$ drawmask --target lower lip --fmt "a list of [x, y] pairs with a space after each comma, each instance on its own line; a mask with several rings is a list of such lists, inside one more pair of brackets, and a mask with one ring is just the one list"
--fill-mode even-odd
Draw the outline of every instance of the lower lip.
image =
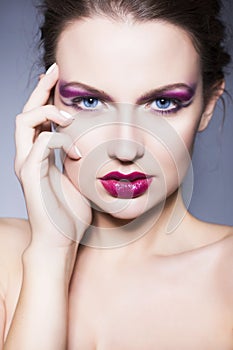
[[148, 189], [152, 181], [152, 178], [149, 178], [145, 179], [139, 179], [132, 182], [128, 181], [120, 181], [112, 179], [110, 180], [100, 180], [103, 186], [108, 193], [112, 196], [118, 198], [129, 199], [138, 197], [144, 194]]

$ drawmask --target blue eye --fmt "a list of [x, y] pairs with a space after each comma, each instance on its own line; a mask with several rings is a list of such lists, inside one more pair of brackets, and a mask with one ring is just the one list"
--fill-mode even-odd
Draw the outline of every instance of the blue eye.
[[156, 100], [155, 99], [156, 106], [160, 109], [167, 109], [169, 108], [171, 104], [171, 100], [163, 98], [161, 98]]
[[162, 98], [157, 98], [150, 103], [150, 107], [152, 110], [153, 111], [159, 114], [163, 114], [174, 113], [178, 111], [181, 107], [181, 106], [178, 101], [175, 100], [171, 98], [160, 97]]
[[83, 98], [83, 103], [86, 108], [95, 108], [98, 104], [99, 100], [95, 98], [89, 97], [85, 98]]
[[89, 111], [95, 111], [100, 109], [103, 108], [103, 104], [98, 98], [92, 97], [86, 96], [88, 97], [77, 97], [71, 100], [71, 103], [67, 103], [67, 105], [69, 105], [78, 110]]

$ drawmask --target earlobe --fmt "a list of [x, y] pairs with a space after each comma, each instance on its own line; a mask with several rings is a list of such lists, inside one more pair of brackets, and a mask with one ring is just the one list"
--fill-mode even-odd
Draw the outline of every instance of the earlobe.
[[224, 91], [225, 87], [225, 81], [223, 80], [218, 86], [215, 93], [213, 95], [210, 99], [205, 108], [202, 114], [199, 124], [198, 128], [198, 132], [200, 132], [204, 130], [208, 127], [209, 123], [212, 118], [218, 99], [220, 98]]

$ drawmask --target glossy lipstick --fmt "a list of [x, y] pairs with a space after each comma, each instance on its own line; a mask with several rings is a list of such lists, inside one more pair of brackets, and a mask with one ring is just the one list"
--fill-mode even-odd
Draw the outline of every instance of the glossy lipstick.
[[129, 174], [125, 174], [118, 172], [114, 171], [114, 172], [109, 173], [104, 176], [100, 178], [101, 183], [107, 192], [113, 197], [126, 199], [135, 198], [140, 196], [146, 192], [152, 181], [152, 176], [147, 175], [139, 172], [133, 172]]

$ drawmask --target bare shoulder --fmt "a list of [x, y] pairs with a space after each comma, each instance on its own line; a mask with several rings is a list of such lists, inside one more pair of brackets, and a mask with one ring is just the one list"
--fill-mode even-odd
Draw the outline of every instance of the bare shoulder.
[[10, 254], [17, 251], [22, 253], [30, 242], [31, 233], [30, 232], [30, 226], [27, 220], [23, 219], [13, 218], [1, 218], [0, 221], [0, 256], [4, 256], [5, 253]]
[[3, 293], [4, 288], [9, 281], [9, 278], [16, 275], [20, 271], [21, 267], [21, 258], [24, 251], [30, 242], [30, 238], [31, 234], [30, 231], [30, 227], [28, 221], [23, 219], [7, 218], [1, 218], [0, 221], [0, 290]]
[[213, 257], [215, 257], [218, 268], [218, 274], [220, 277], [219, 283], [225, 291], [226, 293], [226, 298], [229, 298], [233, 309], [233, 227], [230, 227], [225, 229], [228, 231], [228, 234], [213, 245], [214, 246], [215, 246]]
[[[226, 287], [225, 290], [228, 290], [231, 296], [233, 306], [233, 227], [231, 226], [219, 224], [203, 222], [195, 218], [194, 221], [195, 233], [199, 243], [200, 244], [199, 249], [196, 250], [204, 259], [204, 261], [214, 267], [218, 281], [219, 286]], [[193, 251], [195, 254], [195, 250]]]
[[[224, 262], [225, 262], [230, 266], [231, 264], [231, 271], [233, 274], [233, 227], [229, 226], [214, 224], [208, 224], [206, 232], [208, 239], [212, 236], [213, 241], [212, 242], [209, 246], [211, 250], [212, 251], [220, 255], [217, 255], [222, 258]], [[208, 244], [207, 247], [208, 249]]]
[[[232, 259], [232, 263], [233, 261], [233, 227], [228, 226], [224, 226], [223, 234], [224, 233], [225, 233], [222, 238], [218, 241], [216, 242], [223, 254], [230, 259]], [[221, 227], [221, 225], [217, 225], [220, 227]]]
[[27, 246], [29, 245], [31, 236], [30, 230], [30, 226], [27, 220], [11, 218], [0, 218], [0, 339], [3, 339], [4, 335], [4, 329], [7, 333], [15, 309], [20, 289], [22, 277], [22, 255]]

